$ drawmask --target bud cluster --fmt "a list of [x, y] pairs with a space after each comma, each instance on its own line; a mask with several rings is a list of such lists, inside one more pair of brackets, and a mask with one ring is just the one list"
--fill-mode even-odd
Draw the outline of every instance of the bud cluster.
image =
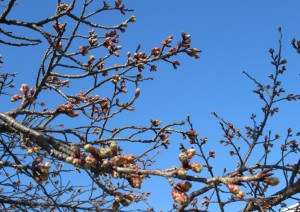
[[196, 152], [195, 149], [192, 148], [190, 149], [185, 150], [185, 152], [180, 153], [178, 158], [181, 162], [182, 163], [182, 167], [180, 167], [177, 171], [177, 176], [181, 179], [185, 179], [185, 178], [187, 174], [187, 170], [191, 169], [193, 171], [196, 173], [200, 173], [203, 169], [202, 165], [201, 165], [198, 163], [194, 162], [190, 163], [191, 158], [195, 155]]
[[40, 151], [40, 147], [34, 146], [36, 147], [28, 147], [27, 150], [27, 154], [30, 155], [34, 154], [35, 153], [39, 153]]
[[95, 33], [94, 29], [93, 29], [89, 31], [89, 36], [88, 40], [91, 47], [93, 46], [97, 46], [98, 39], [98, 35], [96, 34]]
[[33, 172], [34, 180], [35, 178], [36, 182], [40, 183], [44, 181], [47, 181], [49, 177], [49, 170], [51, 166], [48, 162], [46, 162], [39, 166], [36, 165], [42, 162], [42, 158], [38, 157], [33, 163], [34, 167]]
[[115, 202], [113, 204], [113, 209], [118, 210], [120, 205], [119, 203], [121, 203], [124, 207], [128, 206], [132, 203], [134, 199], [134, 195], [132, 194], [123, 194], [119, 192], [116, 192], [115, 195]]
[[57, 111], [65, 114], [71, 117], [77, 117], [79, 115], [78, 112], [74, 111], [73, 108], [73, 104], [69, 102], [70, 103], [63, 104], [58, 106]]
[[11, 97], [10, 101], [13, 102], [17, 101], [24, 98], [28, 100], [31, 104], [33, 102], [33, 98], [32, 97], [36, 90], [36, 89], [33, 88], [29, 89], [29, 86], [26, 84], [22, 84], [20, 88], [20, 91], [22, 95], [16, 94]]
[[119, 50], [123, 47], [119, 46], [115, 46], [115, 44], [119, 42], [118, 39], [119, 36], [115, 30], [111, 31], [107, 33], [106, 32], [106, 37], [103, 43], [103, 46], [107, 49], [110, 54], [114, 54], [115, 56], [119, 56], [118, 50]]

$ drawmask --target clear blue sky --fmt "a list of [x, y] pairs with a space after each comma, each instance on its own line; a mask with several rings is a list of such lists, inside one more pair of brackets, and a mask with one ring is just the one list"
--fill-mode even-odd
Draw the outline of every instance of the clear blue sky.
[[[134, 0], [127, 0], [125, 4], [136, 10], [131, 14], [136, 16], [137, 22], [129, 26], [126, 33], [121, 35], [121, 39], [124, 54], [128, 51], [134, 51], [138, 43], [142, 44], [142, 50], [149, 50], [155, 46], [159, 46], [161, 41], [169, 35], [173, 35], [175, 41], [180, 39], [180, 33], [184, 31], [192, 35], [192, 45], [202, 50], [201, 59], [195, 60], [185, 56], [179, 57], [181, 65], [175, 72], [170, 65], [161, 64], [154, 75], [155, 79], [153, 82], [146, 82], [141, 87], [142, 98], [136, 103], [136, 110], [128, 120], [128, 113], [120, 117], [120, 124], [148, 124], [151, 117], [166, 123], [185, 119], [187, 114], [191, 115], [192, 120], [201, 137], [208, 136], [209, 140], [207, 150], [216, 149], [216, 169], [220, 169], [220, 176], [226, 164], [223, 159], [229, 157], [228, 149], [224, 149], [218, 142], [222, 135], [218, 122], [210, 113], [215, 111], [222, 116], [242, 129], [251, 123], [249, 119], [252, 112], [259, 113], [261, 104], [252, 92], [255, 87], [241, 72], [246, 70], [258, 79], [266, 80], [272, 68], [268, 51], [271, 46], [277, 51], [279, 35], [277, 29], [281, 25], [283, 34], [283, 55], [288, 59], [287, 70], [283, 83], [287, 91], [300, 93], [299, 85], [300, 62], [299, 57], [290, 44], [293, 37], [300, 38], [299, 15], [300, 2], [296, 0], [282, 1], [260, 0], [246, 1], [234, 0], [230, 1], [216, 0], [205, 1], [201, 0], [146, 0], [142, 1]], [[40, 55], [32, 48], [26, 48], [19, 53], [15, 53], [16, 49], [8, 49], [1, 47], [0, 52], [6, 61], [2, 69], [20, 73], [16, 83], [18, 88], [20, 84], [29, 81], [33, 82], [33, 78]], [[299, 126], [299, 103], [293, 103], [289, 106], [282, 108], [278, 116], [273, 119], [271, 128], [284, 133], [288, 127]], [[165, 185], [158, 184], [150, 200], [156, 210], [166, 211], [171, 205], [164, 202], [171, 203], [171, 192], [166, 180], [158, 180]], [[28, 0], [18, 2], [23, 9], [18, 10], [18, 17], [25, 15], [30, 18], [43, 15], [49, 6], [49, 1]], [[172, 141], [172, 147], [169, 153], [165, 153], [159, 156], [161, 168], [166, 168], [172, 165], [179, 165], [176, 159], [179, 152], [178, 145], [182, 140], [178, 137]], [[121, 17], [110, 14], [102, 18], [105, 23], [118, 22]], [[144, 185], [142, 189], [153, 189], [154, 181], [151, 181], [151, 185]], [[228, 166], [235, 167], [235, 162], [228, 158]], [[36, 2], [28, 7], [27, 2]], [[38, 13], [33, 17], [27, 16], [34, 13]]]

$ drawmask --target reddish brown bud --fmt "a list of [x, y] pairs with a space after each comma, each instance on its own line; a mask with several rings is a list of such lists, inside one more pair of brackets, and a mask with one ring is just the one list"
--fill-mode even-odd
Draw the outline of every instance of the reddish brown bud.
[[89, 49], [91, 47], [87, 46], [80, 46], [80, 52], [84, 57], [87, 53], [88, 55]]
[[114, 211], [118, 211], [118, 210], [120, 206], [119, 202], [115, 201], [114, 202], [112, 206], [112, 210]]
[[142, 180], [139, 176], [134, 177], [130, 178], [130, 183], [131, 187], [136, 188], [141, 188]]
[[89, 65], [93, 63], [95, 59], [95, 56], [91, 55], [88, 60], [88, 63]]
[[264, 182], [269, 185], [274, 186], [278, 185], [279, 183], [279, 178], [275, 177], [271, 177], [273, 178], [268, 178], [264, 179]]
[[190, 202], [190, 200], [189, 196], [184, 193], [180, 191], [176, 191], [174, 188], [172, 191], [172, 196], [175, 202], [176, 202], [181, 205], [188, 205]]
[[60, 3], [59, 8], [59, 9], [63, 10], [67, 10], [68, 9], [68, 5], [64, 3]]
[[177, 184], [178, 189], [179, 189], [183, 192], [188, 192], [189, 190], [192, 186], [193, 185], [189, 182], [187, 181], [183, 181]]
[[21, 96], [17, 94], [16, 94], [12, 96], [10, 100], [12, 102], [18, 101], [18, 100], [22, 99], [22, 96]]

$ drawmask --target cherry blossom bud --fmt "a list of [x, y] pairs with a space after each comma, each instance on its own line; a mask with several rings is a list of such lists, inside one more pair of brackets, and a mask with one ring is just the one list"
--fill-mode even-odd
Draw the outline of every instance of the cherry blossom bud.
[[84, 57], [87, 53], [88, 55], [89, 49], [91, 47], [88, 46], [80, 46], [79, 50], [80, 48], [80, 52]]
[[67, 112], [67, 115], [71, 117], [75, 117], [79, 116], [79, 113], [75, 111], [71, 110], [72, 111]]
[[64, 3], [60, 3], [59, 8], [60, 9], [64, 11], [68, 9], [68, 5]]
[[22, 84], [20, 90], [23, 95], [27, 95], [29, 88], [30, 87], [26, 84]]
[[32, 148], [27, 148], [27, 151], [28, 155], [32, 155], [34, 153], [34, 149]]
[[110, 143], [109, 147], [115, 154], [118, 148], [117, 143], [117, 142], [114, 141]]
[[74, 157], [70, 156], [71, 157], [67, 157], [65, 160], [66, 162], [71, 164], [73, 161]]
[[118, 172], [115, 170], [113, 170], [111, 176], [112, 174], [112, 177], [116, 179], [119, 178], [119, 172]]
[[118, 211], [118, 210], [120, 206], [119, 202], [115, 201], [114, 202], [112, 206], [112, 210], [114, 211]]
[[41, 180], [43, 181], [47, 181], [49, 177], [49, 174], [48, 173], [45, 173], [41, 174]]
[[129, 20], [129, 22], [136, 22], [136, 17], [135, 16], [131, 16]]
[[185, 193], [178, 191], [177, 192], [174, 188], [172, 191], [172, 196], [175, 202], [176, 202], [181, 205], [187, 205], [191, 202], [190, 201], [189, 195], [188, 197]]
[[135, 97], [138, 97], [140, 94], [140, 88], [137, 88], [135, 92]]
[[237, 194], [240, 190], [240, 189], [237, 185], [229, 183], [228, 182], [227, 186], [230, 192], [234, 194]]
[[180, 153], [178, 157], [179, 159], [183, 164], [187, 164], [189, 161], [189, 160], [188, 156], [184, 153]]
[[182, 167], [178, 169], [177, 172], [177, 176], [181, 179], [185, 179], [187, 174], [187, 172], [185, 168]]
[[235, 195], [238, 199], [242, 200], [244, 198], [245, 194], [242, 190], [239, 190]]
[[43, 161], [43, 158], [39, 156], [40, 157], [38, 157], [32, 162], [32, 166], [35, 166]]
[[136, 188], [141, 188], [142, 180], [142, 179], [137, 176], [138, 177], [132, 177], [130, 180], [132, 181], [130, 183], [131, 187]]
[[178, 182], [177, 187], [183, 192], [188, 192], [192, 186], [193, 185], [189, 182], [187, 181], [183, 181], [179, 183]]
[[78, 146], [72, 145], [70, 148], [72, 152], [74, 155], [75, 156], [80, 156], [80, 147]]
[[185, 153], [190, 160], [195, 154], [196, 152], [196, 150], [192, 148], [193, 149], [187, 149], [187, 151]]
[[119, 156], [115, 156], [112, 158], [112, 162], [113, 166], [120, 166], [121, 162], [120, 157]]
[[78, 158], [73, 158], [72, 163], [74, 166], [81, 166], [82, 162], [82, 160]]
[[194, 162], [190, 164], [189, 165], [194, 172], [199, 173], [203, 170], [203, 169], [202, 165], [199, 164], [195, 162]]
[[88, 64], [92, 64], [94, 62], [95, 58], [95, 56], [91, 55], [88, 60]]
[[41, 148], [39, 147], [35, 147], [33, 148], [35, 153], [39, 153]]
[[85, 151], [87, 152], [91, 152], [95, 149], [94, 148], [92, 144], [86, 144], [84, 147]]
[[279, 178], [275, 177], [271, 177], [273, 178], [268, 178], [264, 179], [264, 182], [269, 185], [274, 186], [278, 185], [279, 183]]
[[107, 168], [111, 167], [111, 162], [108, 160], [103, 160], [101, 166], [103, 168]]
[[12, 96], [10, 100], [12, 102], [18, 101], [18, 100], [22, 99], [22, 96], [21, 96], [17, 94], [16, 94]]
[[89, 165], [90, 165], [90, 166], [95, 168], [97, 165], [97, 161], [94, 157], [88, 156], [85, 158], [85, 163]]
[[114, 197], [117, 202], [121, 202], [124, 198], [124, 195], [122, 193], [118, 192], [116, 192]]

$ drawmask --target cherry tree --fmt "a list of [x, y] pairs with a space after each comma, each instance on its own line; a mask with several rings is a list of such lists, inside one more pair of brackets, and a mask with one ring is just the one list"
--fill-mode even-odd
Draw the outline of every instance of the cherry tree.
[[[67, 4], [59, 0], [55, 4], [52, 15], [41, 20], [16, 19], [12, 18], [16, 7], [20, 6], [17, 0], [1, 0], [0, 41], [2, 48], [13, 48], [15, 52], [21, 47], [42, 50], [43, 54], [36, 70], [31, 70], [30, 74], [35, 77], [32, 85], [25, 81], [18, 85], [13, 84], [18, 75], [1, 67], [0, 84], [1, 103], [10, 98], [9, 109], [0, 113], [1, 144], [0, 149], [0, 209], [6, 211], [99, 211], [125, 211], [133, 205], [137, 209], [142, 201], [148, 204], [148, 208], [139, 208], [145, 211], [154, 211], [153, 207], [146, 201], [152, 191], [144, 191], [142, 187], [153, 176], [164, 178], [169, 187], [173, 202], [167, 202], [170, 206], [170, 210], [183, 211], [209, 211], [211, 207], [217, 206], [218, 210], [225, 211], [227, 206], [237, 204], [242, 211], [273, 211], [273, 206], [285, 207], [285, 200], [296, 197], [300, 190], [299, 168], [300, 162], [297, 156], [299, 149], [295, 136], [300, 135], [289, 128], [284, 136], [267, 129], [267, 123], [279, 110], [278, 104], [300, 99], [298, 94], [286, 94], [280, 80], [285, 73], [287, 60], [282, 57], [282, 33], [279, 27], [280, 37], [278, 51], [270, 49], [271, 60], [274, 70], [269, 76], [269, 82], [260, 82], [248, 73], [244, 73], [256, 86], [254, 93], [258, 95], [263, 104], [259, 118], [253, 113], [251, 117], [252, 125], [239, 128], [214, 112], [212, 113], [220, 123], [223, 136], [219, 147], [230, 152], [231, 157], [235, 157], [239, 162], [235, 168], [230, 167], [220, 172], [214, 169], [215, 151], [207, 148], [209, 141], [208, 137], [201, 137], [193, 126], [192, 118], [188, 116], [186, 120], [162, 125], [161, 120], [151, 119], [147, 126], [125, 126], [118, 122], [118, 115], [125, 113], [129, 116], [135, 109], [135, 104], [142, 96], [141, 83], [151, 79], [152, 72], [159, 71], [158, 62], [168, 63], [171, 68], [177, 69], [180, 63], [175, 57], [181, 54], [198, 59], [201, 51], [191, 45], [191, 36], [183, 31], [176, 42], [172, 35], [161, 41], [159, 46], [144, 50], [142, 45], [134, 46], [135, 51], [122, 55], [120, 38], [136, 20], [135, 16], [127, 15], [133, 12], [122, 0], [108, 1], [85, 0], [81, 1], [70, 0]], [[169, 145], [178, 145], [178, 155], [172, 152], [168, 155], [178, 161], [171, 167], [159, 169], [154, 167], [157, 150], [168, 152]], [[113, 14], [120, 13], [124, 16], [124, 21], [116, 25], [107, 26], [97, 22], [97, 17], [105, 12]], [[128, 143], [140, 144], [139, 153], [124, 150]], [[300, 43], [293, 39], [292, 46], [299, 53]], [[74, 178], [84, 179], [85, 185], [71, 182]], [[171, 142], [173, 135], [182, 140], [180, 144]], [[0, 61], [0, 65], [14, 62], [6, 61], [4, 54]], [[278, 150], [273, 146], [274, 142], [281, 142], [281, 146]], [[20, 29], [27, 32], [20, 35]]]

